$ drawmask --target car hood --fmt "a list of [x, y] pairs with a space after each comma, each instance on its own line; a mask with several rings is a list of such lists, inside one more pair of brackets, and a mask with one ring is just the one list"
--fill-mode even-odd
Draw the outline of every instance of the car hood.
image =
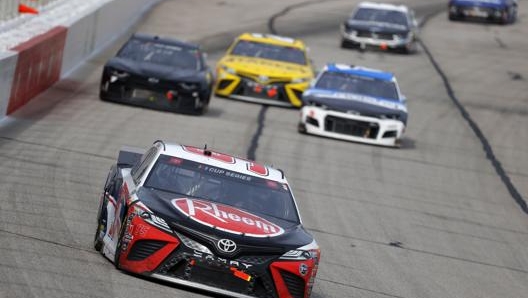
[[144, 62], [139, 62], [127, 59], [116, 57], [114, 57], [106, 63], [105, 67], [110, 67], [122, 71], [134, 74], [139, 76], [156, 78], [164, 80], [182, 81], [189, 82], [200, 82], [204, 77], [204, 73], [198, 70], [186, 69]]
[[312, 88], [304, 92], [302, 99], [305, 105], [312, 105], [314, 104], [324, 106], [331, 110], [335, 110], [343, 112], [356, 113], [366, 116], [376, 117], [385, 116], [388, 118], [394, 118], [394, 116], [406, 124], [407, 120], [407, 108], [405, 104], [391, 100], [366, 96], [364, 95], [317, 89]]
[[369, 21], [362, 21], [350, 19], [346, 22], [346, 26], [348, 30], [359, 30], [364, 31], [379, 32], [397, 34], [403, 34], [408, 32], [410, 30], [406, 26], [392, 23], [379, 22]]
[[158, 216], [164, 219], [172, 229], [179, 232], [203, 235], [213, 239], [229, 238], [246, 245], [276, 247], [281, 251], [293, 249], [310, 243], [313, 239], [300, 224], [294, 223], [269, 216], [253, 213], [216, 202], [141, 187], [138, 190], [137, 195], [141, 201]]
[[263, 76], [278, 78], [283, 78], [287, 80], [300, 77], [313, 77], [312, 69], [309, 66], [266, 59], [252, 57], [236, 56], [231, 56], [231, 55], [223, 58], [219, 63], [233, 69], [238, 72], [245, 74], [257, 76]]

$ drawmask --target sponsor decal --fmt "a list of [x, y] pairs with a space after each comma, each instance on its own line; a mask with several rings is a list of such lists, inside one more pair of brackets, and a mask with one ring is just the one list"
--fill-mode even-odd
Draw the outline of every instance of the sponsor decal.
[[227, 253], [231, 253], [235, 251], [237, 247], [235, 242], [233, 240], [227, 239], [220, 239], [217, 243], [217, 248], [221, 251]]
[[36, 36], [25, 42], [11, 49], [19, 53], [11, 87], [11, 92], [6, 111], [8, 115], [20, 108], [39, 94], [47, 89], [59, 80], [61, 71], [64, 49], [68, 28], [61, 26], [57, 26], [43, 34]]
[[299, 273], [303, 276], [305, 276], [306, 275], [308, 271], [308, 267], [305, 263], [301, 263], [299, 266]]
[[250, 162], [248, 162], [247, 165], [247, 170], [253, 173], [263, 176], [268, 176], [269, 174], [267, 167], [264, 166], [256, 163]]
[[396, 102], [392, 100], [388, 100], [367, 96], [349, 93], [344, 92], [316, 90], [311, 89], [306, 92], [306, 96], [322, 97], [354, 101], [374, 105], [391, 109], [399, 110], [407, 112], [406, 106], [400, 103]]
[[402, 30], [406, 30], [406, 26], [394, 23], [383, 22], [373, 21], [353, 20], [350, 20], [349, 23], [351, 26], [355, 25], [376, 26], [388, 28], [392, 28]]
[[178, 198], [170, 201], [176, 209], [189, 218], [201, 224], [230, 233], [254, 237], [272, 237], [280, 235], [284, 233], [284, 229], [277, 225], [265, 219], [248, 212], [226, 205], [213, 202], [196, 199], [184, 198]]
[[204, 261], [210, 264], [215, 264], [219, 266], [232, 266], [241, 269], [248, 269], [254, 265], [242, 262], [235, 260], [231, 260], [223, 258], [210, 254], [205, 253], [195, 250], [194, 249], [193, 257], [194, 257], [202, 261]]

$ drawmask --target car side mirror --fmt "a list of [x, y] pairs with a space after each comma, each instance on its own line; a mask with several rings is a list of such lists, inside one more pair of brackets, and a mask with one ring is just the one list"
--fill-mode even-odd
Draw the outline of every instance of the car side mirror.
[[406, 102], [407, 104], [407, 97], [403, 95], [402, 96], [400, 100], [401, 102], [405, 104]]

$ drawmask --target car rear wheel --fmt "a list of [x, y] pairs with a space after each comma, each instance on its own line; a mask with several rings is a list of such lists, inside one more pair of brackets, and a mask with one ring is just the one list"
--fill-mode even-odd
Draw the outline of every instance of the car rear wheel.
[[103, 239], [106, 216], [106, 212], [105, 197], [103, 197], [98, 211], [97, 220], [97, 226], [96, 231], [94, 237], [94, 247], [96, 251], [101, 251], [104, 245]]
[[504, 10], [502, 14], [500, 23], [504, 25], [506, 25], [510, 23], [511, 19], [510, 14], [508, 10]]
[[126, 215], [122, 220], [123, 225], [122, 223], [119, 233], [118, 240], [114, 256], [114, 264], [117, 269], [119, 269], [119, 261], [123, 247], [123, 240], [125, 232], [128, 228], [129, 221], [127, 220], [128, 216], [128, 210], [125, 210], [125, 215]]

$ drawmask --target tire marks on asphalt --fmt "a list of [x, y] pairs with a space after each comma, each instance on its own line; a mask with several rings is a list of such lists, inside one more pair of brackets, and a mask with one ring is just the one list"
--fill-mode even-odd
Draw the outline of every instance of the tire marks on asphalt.
[[468, 263], [510, 271], [524, 274], [528, 274], [528, 270], [507, 266], [494, 264], [482, 261], [459, 257], [436, 252], [413, 248], [405, 246], [405, 244], [398, 241], [383, 242], [360, 237], [353, 236], [330, 232], [315, 228], [311, 228], [307, 227], [308, 230], [314, 233], [324, 234], [330, 236], [353, 240], [366, 243], [384, 246], [395, 249], [399, 249], [420, 254], [426, 255]]
[[460, 101], [456, 95], [447, 76], [442, 69], [423, 40], [418, 40], [432, 65], [443, 81], [447, 94], [455, 106], [459, 111], [462, 117], [468, 124], [471, 129], [480, 142], [487, 157], [503, 184], [504, 184], [513, 200], [518, 204], [520, 208], [524, 213], [528, 214], [528, 206], [525, 200], [517, 189], [504, 169], [501, 163], [495, 154], [493, 149], [487, 138], [478, 125], [473, 119], [465, 107]]

